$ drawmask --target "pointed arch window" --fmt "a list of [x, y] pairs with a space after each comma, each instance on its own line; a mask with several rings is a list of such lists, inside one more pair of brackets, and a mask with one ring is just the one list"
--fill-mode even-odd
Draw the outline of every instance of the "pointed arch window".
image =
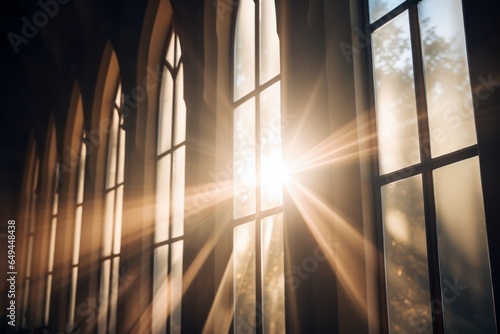
[[68, 324], [73, 324], [75, 315], [76, 297], [77, 289], [79, 260], [83, 212], [84, 196], [85, 171], [87, 150], [85, 133], [82, 133], [76, 177], [75, 209], [73, 245], [73, 251], [71, 263], [70, 297], [69, 302], [69, 315]]
[[152, 329], [153, 333], [181, 333], [181, 313], [184, 231], [185, 160], [186, 154], [186, 107], [184, 99], [184, 79], [182, 54], [179, 38], [175, 31], [171, 31], [164, 62], [158, 117], [157, 161], [156, 196], [156, 215], [154, 239], [153, 315]]
[[99, 300], [100, 304], [99, 310], [98, 329], [98, 333], [116, 333], [117, 310], [119, 279], [119, 269], [120, 259], [123, 203], [126, 131], [123, 128], [123, 117], [121, 110], [123, 99], [121, 91], [121, 85], [118, 85], [113, 108], [110, 114], [110, 125], [107, 146], [107, 155], [106, 176], [104, 188], [105, 195], [103, 240], [101, 254], [101, 283]]
[[58, 162], [53, 164], [54, 170], [51, 205], [50, 218], [49, 242], [48, 257], [45, 279], [46, 281], [45, 292], [44, 315], [44, 325], [49, 326], [50, 308], [51, 298], [53, 279], [54, 263], [56, 239], [57, 226], [58, 222], [59, 189], [60, 181], [59, 177], [60, 173], [60, 166]]
[[234, 194], [233, 209], [234, 320], [234, 333], [247, 333], [250, 327], [253, 332], [270, 333], [285, 333], [284, 288], [283, 211], [282, 183], [284, 174], [281, 147], [281, 84], [279, 39], [277, 31], [275, 2], [271, 0], [240, 0], [238, 7], [234, 38], [233, 123]]
[[26, 250], [26, 257], [24, 270], [23, 297], [21, 307], [22, 307], [21, 326], [25, 330], [28, 326], [27, 322], [28, 312], [28, 308], [30, 297], [30, 289], [32, 281], [32, 275], [33, 251], [35, 236], [36, 213], [38, 198], [39, 159], [37, 155], [33, 143], [31, 158], [33, 161], [33, 166], [29, 173], [29, 186], [26, 207], [26, 214], [28, 225], [27, 236], [25, 240], [27, 241]]

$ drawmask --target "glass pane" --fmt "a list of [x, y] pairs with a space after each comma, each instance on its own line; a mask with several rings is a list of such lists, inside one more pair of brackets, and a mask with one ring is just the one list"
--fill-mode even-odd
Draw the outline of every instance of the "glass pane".
[[75, 309], [76, 299], [77, 286], [78, 274], [78, 269], [79, 268], [76, 267], [72, 268], [71, 279], [70, 295], [69, 302], [69, 314], [68, 323], [70, 326], [73, 324], [74, 320]]
[[175, 36], [176, 43], [175, 56], [175, 66], [176, 68], [179, 64], [179, 63], [181, 56], [181, 49], [179, 36], [176, 33]]
[[495, 333], [496, 329], [492, 290], [491, 274], [490, 270], [482, 192], [478, 158], [476, 157], [434, 171], [434, 181], [440, 261], [442, 292], [445, 327], [447, 333]]
[[181, 65], [178, 72], [176, 80], [175, 108], [175, 129], [174, 133], [175, 137], [174, 141], [174, 145], [177, 145], [185, 141], [186, 137], [186, 105], [184, 99], [184, 85], [183, 66]]
[[283, 214], [278, 214], [262, 220], [262, 281], [263, 293], [262, 297], [263, 303], [263, 332], [267, 334], [272, 334], [285, 333], [284, 282], [284, 253], [283, 230]]
[[84, 189], [85, 170], [86, 156], [87, 151], [86, 148], [86, 144], [82, 143], [80, 152], [80, 156], [78, 172], [77, 194], [76, 203], [79, 204], [83, 203]]
[[107, 260], [103, 261], [101, 271], [102, 269], [101, 276], [101, 284], [99, 296], [99, 305], [98, 312], [99, 310], [98, 321], [98, 334], [107, 334], [107, 320], [108, 302], [110, 287], [110, 278], [111, 264], [111, 260]]
[[32, 260], [33, 254], [33, 248], [34, 236], [32, 235], [30, 235], [28, 241], [28, 250], [26, 264], [26, 277], [30, 277], [31, 275]]
[[[57, 215], [58, 211], [58, 202], [59, 196], [57, 192], [54, 193], [53, 204], [52, 211], [52, 215]], [[58, 173], [57, 173], [55, 178], [56, 180], [58, 179]], [[55, 188], [56, 190], [57, 188], [57, 180], [56, 183]]]
[[260, 10], [260, 47], [259, 51], [260, 59], [260, 85], [271, 79], [280, 73], [280, 57], [279, 38], [277, 33], [276, 14], [275, 0], [262, 0]]
[[108, 189], [112, 187], [116, 184], [116, 171], [117, 155], [118, 135], [119, 119], [117, 111], [113, 109], [111, 119], [111, 126], [108, 141], [108, 150], [107, 173], [107, 179], [106, 183]]
[[118, 169], [117, 184], [121, 184], [124, 182], [124, 178], [125, 156], [125, 150], [126, 138], [126, 134], [125, 130], [120, 128], [119, 131], [119, 143], [118, 164]]
[[385, 174], [420, 162], [417, 120], [413, 70], [408, 14], [405, 12], [374, 33], [372, 41], [375, 78], [376, 108], [380, 166], [380, 173]]
[[253, 0], [240, 0], [239, 2], [235, 34], [235, 58], [234, 81], [234, 100], [237, 100], [249, 93], [255, 89], [255, 5]]
[[171, 288], [172, 302], [171, 323], [171, 333], [181, 333], [181, 310], [182, 290], [183, 292], [182, 283], [182, 277], [183, 271], [182, 267], [183, 251], [183, 241], [179, 241], [172, 244], [172, 257]]
[[170, 198], [170, 185], [171, 163], [171, 155], [169, 154], [162, 158], [158, 162], [157, 169], [156, 192], [156, 214], [155, 237], [155, 243], [166, 241], [169, 235]]
[[234, 315], [234, 321], [235, 333], [255, 333], [256, 303], [256, 286], [255, 241], [255, 222], [251, 222], [234, 228], [233, 238], [234, 268], [234, 296], [235, 300]]
[[381, 187], [384, 234], [384, 246], [387, 292], [388, 313], [390, 328], [390, 333], [432, 333], [428, 268], [424, 208], [421, 175], [409, 178]]
[[50, 309], [50, 303], [51, 299], [52, 285], [53, 276], [54, 275], [50, 274], [47, 277], [47, 283], [45, 295], [46, 299], [45, 300], [44, 319], [44, 325], [48, 326], [49, 321]]
[[152, 331], [154, 333], [163, 334], [167, 334], [167, 315], [169, 295], [168, 282], [167, 275], [168, 277], [168, 250], [169, 252], [168, 244], [157, 248], [154, 252], [154, 275], [153, 288]]
[[404, 2], [404, 0], [370, 0], [369, 3], [370, 18], [370, 22], [372, 23], [380, 18]]
[[74, 232], [74, 240], [73, 253], [72, 264], [76, 266], [79, 262], [79, 255], [80, 249], [81, 235], [82, 215], [83, 207], [79, 205], [76, 209], [75, 219]]
[[280, 96], [280, 82], [278, 82], [262, 92], [260, 103], [260, 131], [261, 169], [260, 173], [261, 175], [260, 181], [261, 187], [261, 200], [262, 210], [265, 210], [282, 205], [282, 191], [284, 172], [281, 147], [281, 119]]
[[116, 191], [116, 198], [115, 219], [113, 237], [113, 254], [119, 254], [120, 252], [121, 243], [122, 221], [123, 199], [123, 186], [119, 186]]
[[176, 38], [175, 32], [172, 32], [172, 33], [170, 36], [169, 44], [167, 50], [166, 56], [165, 58], [172, 68], [174, 67], [174, 63], [175, 47], [175, 36]]
[[420, 21], [425, 72], [426, 91], [431, 139], [431, 148], [433, 157], [449, 153], [462, 148], [476, 144], [476, 136], [473, 111], [473, 103], [469, 78], [461, 0], [433, 1], [425, 0], [419, 4]]
[[118, 300], [119, 276], [119, 257], [115, 257], [112, 261], [113, 261], [112, 268], [113, 266], [111, 281], [110, 301], [109, 314], [109, 327], [108, 334], [114, 334], [116, 331], [117, 307]]
[[121, 95], [122, 93], [121, 88], [121, 84], [119, 84], [117, 88], [117, 92], [115, 98], [115, 103], [117, 106], [121, 106]]
[[51, 221], [50, 237], [49, 250], [48, 267], [47, 271], [52, 273], [53, 269], [54, 261], [55, 247], [56, 239], [57, 221], [57, 217], [53, 217]]
[[171, 144], [172, 136], [172, 121], [173, 99], [173, 92], [174, 86], [173, 79], [170, 72], [165, 67], [163, 74], [162, 84], [161, 89], [160, 97], [159, 126], [158, 133], [159, 131], [158, 148], [158, 155], [166, 151], [170, 148]]
[[256, 163], [255, 140], [255, 99], [252, 98], [235, 109], [234, 114], [234, 218], [237, 218], [255, 213], [256, 207], [256, 195], [255, 191], [256, 183]]
[[174, 238], [182, 235], [184, 230], [184, 213], [185, 179], [185, 146], [183, 146], [174, 152], [173, 165], [173, 177], [172, 181], [173, 185], [172, 194], [173, 199], [172, 204], [172, 237]]
[[103, 245], [102, 256], [108, 256], [111, 254], [113, 235], [112, 237], [113, 229], [114, 210], [115, 196], [115, 190], [112, 190], [106, 193], [105, 204], [104, 227], [103, 236]]

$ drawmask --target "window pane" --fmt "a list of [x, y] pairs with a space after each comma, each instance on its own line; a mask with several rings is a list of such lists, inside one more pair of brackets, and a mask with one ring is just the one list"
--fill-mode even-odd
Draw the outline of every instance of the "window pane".
[[179, 62], [181, 57], [181, 49], [179, 36], [176, 33], [175, 35], [176, 46], [175, 53], [175, 67], [179, 66]]
[[46, 297], [45, 301], [44, 318], [44, 325], [48, 326], [49, 321], [50, 309], [50, 303], [51, 299], [52, 285], [53, 276], [54, 275], [51, 274], [47, 275], [47, 283], [45, 295]]
[[124, 182], [124, 176], [125, 156], [125, 152], [126, 134], [125, 130], [120, 128], [119, 131], [119, 142], [118, 161], [118, 165], [117, 170], [118, 168], [117, 184], [120, 184]]
[[111, 254], [113, 235], [112, 236], [113, 230], [114, 209], [115, 197], [115, 190], [112, 190], [106, 193], [105, 204], [104, 227], [103, 236], [103, 247], [102, 256], [108, 256]]
[[260, 10], [260, 47], [259, 51], [260, 59], [260, 84], [263, 84], [280, 73], [280, 63], [279, 38], [277, 33], [276, 14], [275, 0], [262, 0]]
[[72, 326], [74, 322], [75, 309], [76, 299], [77, 286], [78, 276], [78, 267], [74, 267], [73, 269], [72, 267], [71, 280], [70, 294], [69, 303], [69, 315], [68, 322], [69, 326]]
[[235, 56], [234, 83], [234, 99], [235, 101], [252, 91], [255, 87], [255, 6], [253, 0], [240, 0], [239, 4], [236, 24], [235, 37]]
[[185, 146], [183, 146], [174, 152], [173, 163], [173, 189], [172, 198], [173, 196], [172, 207], [172, 237], [174, 238], [182, 235], [184, 228], [184, 206], [185, 184]]
[[182, 267], [183, 245], [183, 241], [179, 241], [172, 244], [172, 257], [171, 288], [172, 302], [171, 323], [171, 333], [181, 333], [181, 313], [182, 287], [182, 275], [183, 271]]
[[99, 301], [99, 305], [98, 312], [99, 310], [98, 327], [98, 334], [107, 334], [107, 322], [108, 300], [109, 296], [110, 286], [109, 281], [110, 283], [111, 260], [108, 259], [103, 262], [101, 268], [101, 284], [98, 301]]
[[473, 110], [473, 104], [468, 70], [461, 0], [433, 1], [425, 0], [419, 4], [420, 22], [424, 60], [426, 89], [430, 131], [431, 135], [431, 147], [433, 156], [440, 156], [468, 146], [476, 144], [476, 137]]
[[175, 128], [174, 133], [175, 137], [174, 141], [174, 145], [177, 145], [185, 141], [186, 137], [186, 105], [184, 99], [184, 84], [183, 67], [181, 63], [176, 79], [175, 114]]
[[172, 34], [170, 36], [169, 44], [167, 49], [166, 58], [165, 58], [172, 68], [174, 67], [175, 46], [175, 34], [173, 31]]
[[117, 152], [118, 139], [118, 135], [119, 119], [117, 111], [113, 109], [112, 111], [110, 132], [108, 140], [108, 150], [107, 173], [107, 180], [106, 182], [107, 188], [111, 188], [116, 184]]
[[372, 23], [380, 18], [404, 2], [404, 0], [370, 0], [369, 2], [370, 20]]
[[381, 174], [391, 172], [420, 162], [417, 121], [416, 102], [415, 98], [413, 69], [408, 15], [406, 11], [395, 19], [374, 33], [372, 38], [375, 79], [376, 107], [380, 166]]
[[281, 144], [281, 119], [280, 96], [280, 82], [278, 82], [262, 92], [260, 103], [260, 139], [261, 161], [261, 200], [262, 210], [265, 210], [282, 205], [282, 185], [284, 174], [282, 159]]
[[263, 302], [263, 333], [270, 334], [285, 333], [284, 284], [284, 258], [283, 227], [283, 215], [280, 214], [262, 219], [262, 280], [263, 294], [262, 298]]
[[235, 109], [234, 114], [234, 218], [237, 218], [255, 213], [256, 207], [256, 195], [255, 191], [256, 183], [256, 163], [255, 140], [255, 99], [252, 98]]
[[387, 293], [388, 314], [390, 327], [390, 333], [432, 333], [428, 268], [424, 208], [421, 175], [409, 178], [381, 187], [384, 234], [384, 247]]
[[55, 248], [56, 239], [57, 221], [57, 217], [53, 217], [55, 218], [52, 218], [51, 223], [49, 247], [48, 270], [47, 268], [48, 273], [53, 271], [54, 260]]
[[486, 230], [478, 158], [476, 157], [434, 171], [436, 211], [437, 219], [443, 305], [446, 332], [453, 333], [496, 333], [496, 328], [493, 301], [491, 276], [487, 243]]
[[84, 187], [85, 171], [86, 155], [87, 153], [86, 148], [86, 144], [82, 142], [80, 153], [79, 165], [78, 170], [77, 196], [76, 201], [77, 205], [83, 203]]
[[255, 252], [255, 222], [251, 222], [234, 228], [233, 241], [234, 265], [234, 296], [235, 300], [234, 315], [234, 321], [235, 333], [255, 333], [256, 301], [256, 275]]
[[119, 278], [119, 257], [115, 257], [112, 261], [112, 265], [113, 269], [112, 272], [111, 285], [110, 296], [109, 319], [109, 329], [108, 334], [114, 334], [116, 331], [117, 307], [118, 300]]
[[171, 163], [171, 158], [170, 154], [162, 158], [158, 162], [157, 169], [156, 192], [156, 216], [155, 239], [155, 243], [166, 241], [169, 235], [170, 198], [170, 185]]
[[163, 75], [160, 97], [159, 126], [158, 155], [166, 151], [170, 148], [172, 139], [172, 121], [173, 99], [173, 93], [174, 85], [172, 77], [170, 72], [165, 68]]
[[119, 186], [116, 191], [116, 201], [115, 216], [115, 220], [113, 236], [114, 239], [113, 244], [113, 254], [120, 254], [121, 241], [122, 221], [123, 199], [123, 186]]
[[81, 235], [82, 215], [83, 207], [79, 205], [76, 209], [75, 217], [74, 234], [74, 240], [73, 253], [72, 264], [76, 266], [79, 262], [79, 255], [80, 249]]
[[168, 277], [168, 250], [169, 252], [168, 244], [157, 248], [154, 252], [154, 270], [153, 293], [153, 306], [152, 315], [153, 319], [152, 326], [152, 333], [166, 334], [167, 316], [169, 293], [167, 275]]

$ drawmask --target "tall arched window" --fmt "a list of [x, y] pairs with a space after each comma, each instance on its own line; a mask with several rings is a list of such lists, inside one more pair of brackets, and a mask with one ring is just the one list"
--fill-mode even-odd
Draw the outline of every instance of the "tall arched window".
[[184, 100], [184, 84], [182, 54], [178, 35], [172, 30], [164, 61], [163, 78], [160, 95], [158, 119], [157, 164], [156, 195], [156, 216], [154, 244], [153, 318], [152, 333], [181, 333], [182, 268], [184, 228], [185, 161], [186, 149], [186, 106]]
[[75, 214], [74, 226], [73, 249], [71, 267], [72, 267], [71, 271], [70, 292], [69, 307], [68, 316], [69, 314], [68, 324], [73, 324], [74, 322], [76, 298], [78, 277], [78, 270], [80, 251], [81, 233], [82, 225], [83, 207], [84, 191], [85, 169], [87, 149], [85, 139], [86, 141], [85, 133], [83, 133], [81, 141], [79, 155], [76, 178]]
[[30, 169], [28, 170], [27, 183], [27, 200], [25, 206], [25, 215], [28, 227], [27, 234], [25, 238], [26, 242], [26, 255], [24, 271], [23, 296], [21, 307], [21, 328], [27, 329], [28, 306], [28, 302], [30, 298], [30, 289], [32, 278], [32, 272], [33, 252], [35, 233], [36, 213], [38, 194], [39, 159], [36, 153], [35, 146], [33, 142], [30, 154]]
[[[51, 205], [50, 218], [50, 226], [48, 258], [47, 264], [46, 275], [45, 303], [44, 306], [44, 325], [49, 326], [50, 306], [53, 280], [54, 262], [56, 240], [56, 236], [58, 220], [59, 190], [60, 181], [59, 183], [60, 168], [59, 163], [55, 162], [53, 165], [53, 171], [54, 175], [53, 180]], [[54, 145], [55, 143], [55, 133], [54, 135]]]
[[119, 283], [119, 270], [121, 241], [124, 177], [125, 147], [126, 132], [123, 128], [123, 117], [121, 110], [123, 99], [120, 85], [118, 85], [114, 105], [110, 115], [110, 123], [107, 146], [107, 154], [106, 177], [104, 188], [105, 193], [103, 239], [101, 254], [101, 283], [99, 301], [98, 333], [115, 333], [116, 329], [118, 293]]
[[282, 163], [281, 140], [281, 88], [279, 39], [277, 31], [275, 2], [271, 0], [254, 1], [250, 0], [243, 0], [239, 2], [236, 21], [234, 47], [234, 80], [233, 84], [234, 118], [234, 203], [233, 249], [234, 271], [234, 325], [235, 333], [257, 332], [268, 333], [283, 333], [285, 329], [284, 298], [283, 211], [282, 184], [284, 173]]

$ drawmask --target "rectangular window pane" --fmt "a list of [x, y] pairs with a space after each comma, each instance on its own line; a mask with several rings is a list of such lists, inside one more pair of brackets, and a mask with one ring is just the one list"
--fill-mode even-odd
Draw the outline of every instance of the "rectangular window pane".
[[172, 257], [171, 262], [172, 266], [171, 277], [171, 294], [172, 298], [171, 303], [172, 307], [171, 318], [171, 333], [174, 334], [174, 333], [181, 334], [181, 315], [182, 285], [182, 278], [183, 270], [182, 266], [183, 254], [183, 241], [181, 240], [172, 244]]
[[169, 252], [168, 244], [155, 249], [154, 254], [154, 274], [153, 289], [152, 332], [160, 334], [166, 334], [167, 330], [166, 325], [167, 325], [168, 303], [169, 299], [168, 276], [168, 250]]
[[181, 63], [179, 70], [177, 74], [176, 82], [175, 103], [175, 128], [174, 133], [175, 137], [174, 141], [174, 145], [177, 145], [181, 143], [186, 140], [186, 106], [184, 98], [184, 76], [183, 67]]
[[384, 174], [418, 163], [420, 160], [416, 105], [412, 57], [408, 13], [405, 12], [375, 32], [372, 36], [373, 55], [375, 78], [376, 109], [380, 172]]
[[234, 228], [233, 238], [234, 268], [234, 296], [235, 300], [234, 313], [234, 325], [236, 334], [245, 333], [255, 333], [256, 301], [256, 277], [255, 222], [251, 222]]
[[279, 40], [277, 32], [275, 0], [262, 0], [260, 8], [260, 46], [259, 50], [260, 60], [260, 84], [263, 84], [271, 79], [280, 73], [280, 63]]
[[80, 152], [80, 157], [78, 171], [77, 195], [76, 199], [76, 203], [79, 204], [83, 203], [84, 189], [85, 170], [86, 156], [87, 152], [86, 150], [86, 146], [83, 142], [82, 145]]
[[281, 118], [280, 95], [280, 82], [278, 82], [262, 92], [260, 102], [260, 129], [261, 177], [260, 181], [261, 187], [261, 202], [262, 210], [265, 210], [282, 205], [282, 183], [284, 175], [281, 147]]
[[103, 235], [103, 249], [102, 256], [108, 256], [111, 254], [113, 235], [112, 237], [113, 230], [113, 226], [115, 195], [115, 190], [112, 190], [106, 193], [105, 202], [104, 228]]
[[405, 1], [403, 0], [370, 0], [369, 2], [370, 20], [372, 23], [388, 13], [389, 12]]
[[108, 334], [114, 334], [116, 331], [117, 308], [119, 288], [119, 264], [120, 258], [116, 257], [112, 259], [113, 264], [112, 268], [113, 268], [112, 272], [111, 283], [110, 297], [109, 320], [109, 329]]
[[421, 175], [413, 177], [386, 185], [381, 188], [384, 234], [384, 247], [389, 325], [390, 333], [432, 333], [428, 268], [425, 221], [422, 182]]
[[47, 271], [52, 273], [54, 264], [55, 247], [56, 239], [57, 221], [57, 217], [53, 217], [51, 221], [50, 237], [49, 246], [49, 251], [48, 266]]
[[475, 157], [434, 171], [434, 181], [440, 262], [443, 305], [446, 333], [495, 333], [496, 329], [486, 231], [479, 167], [479, 159]]
[[108, 306], [108, 302], [110, 287], [110, 278], [111, 264], [111, 260], [107, 260], [103, 261], [101, 268], [101, 283], [99, 295], [99, 306], [98, 311], [99, 309], [98, 322], [98, 334], [107, 334], [107, 324]]
[[255, 130], [255, 99], [253, 97], [235, 109], [234, 114], [234, 218], [237, 218], [255, 213], [256, 207], [256, 162], [255, 141], [256, 137]]
[[473, 111], [473, 103], [469, 78], [461, 0], [435, 1], [424, 0], [419, 4], [420, 24], [424, 60], [426, 91], [431, 139], [432, 156], [439, 156], [476, 144], [476, 136]]
[[123, 198], [123, 186], [119, 186], [116, 191], [116, 198], [115, 219], [113, 235], [113, 254], [119, 254], [120, 252], [121, 242], [122, 220]]
[[174, 85], [172, 76], [168, 69], [165, 69], [163, 74], [160, 97], [159, 126], [158, 133], [159, 131], [158, 148], [158, 154], [164, 153], [171, 147], [172, 135], [172, 129], [173, 95]]
[[47, 284], [46, 289], [45, 310], [44, 308], [44, 325], [46, 325], [47, 326], [49, 322], [50, 310], [51, 295], [52, 289], [52, 281], [53, 277], [52, 274], [48, 274], [50, 275], [47, 275], [47, 279], [46, 284]]
[[124, 178], [125, 156], [125, 149], [126, 137], [126, 133], [124, 129], [120, 128], [119, 131], [119, 141], [118, 162], [118, 167], [117, 184], [120, 184], [124, 182]]
[[166, 56], [165, 58], [171, 66], [172, 68], [176, 65], [174, 64], [175, 48], [175, 37], [176, 37], [175, 33], [172, 33], [170, 36], [169, 44], [167, 50]]
[[116, 184], [117, 161], [117, 155], [118, 147], [117, 149], [118, 141], [118, 135], [119, 119], [117, 111], [113, 109], [112, 114], [110, 130], [108, 141], [108, 153], [106, 183], [108, 189], [112, 187]]
[[82, 215], [83, 207], [79, 205], [76, 209], [75, 219], [74, 232], [74, 240], [73, 251], [72, 264], [76, 266], [79, 262], [79, 253], [80, 251], [81, 233]]
[[240, 0], [236, 23], [235, 36], [236, 45], [235, 46], [234, 91], [234, 100], [236, 101], [252, 91], [255, 87], [255, 5], [253, 0]]
[[69, 302], [69, 314], [68, 323], [70, 327], [74, 322], [75, 309], [76, 299], [77, 286], [78, 274], [78, 269], [79, 268], [76, 267], [72, 268], [71, 279], [70, 295]]
[[170, 185], [171, 163], [171, 158], [170, 154], [165, 156], [158, 161], [157, 168], [156, 195], [156, 214], [155, 237], [155, 243], [166, 241], [169, 235], [170, 198]]
[[172, 206], [173, 204], [172, 213], [172, 237], [174, 238], [182, 235], [184, 230], [184, 212], [185, 178], [185, 146], [182, 146], [174, 152], [173, 161], [173, 191], [172, 198], [173, 196]]
[[263, 333], [272, 334], [285, 333], [284, 282], [284, 253], [283, 230], [283, 214], [278, 214], [262, 220], [261, 236], [262, 240], [262, 281], [263, 293], [262, 297], [263, 305]]

